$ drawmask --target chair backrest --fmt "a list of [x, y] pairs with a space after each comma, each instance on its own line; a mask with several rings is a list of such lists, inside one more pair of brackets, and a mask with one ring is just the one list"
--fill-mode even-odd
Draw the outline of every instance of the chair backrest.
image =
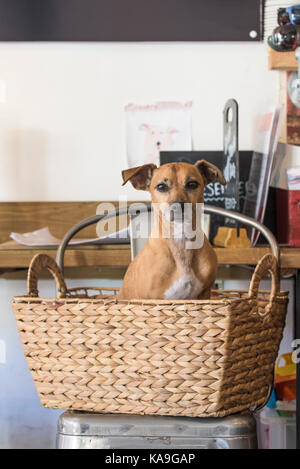
[[[276, 239], [270, 230], [264, 226], [264, 225], [250, 217], [243, 215], [239, 213], [227, 210], [220, 207], [210, 206], [205, 205], [204, 210], [206, 214], [216, 214], [234, 219], [241, 224], [247, 225], [260, 231], [264, 236], [270, 245], [273, 254], [279, 263], [280, 260], [280, 250]], [[105, 220], [114, 217], [126, 214], [130, 214], [130, 210], [127, 206], [122, 208], [114, 210], [105, 215], [99, 214], [86, 219], [73, 226], [65, 235], [57, 251], [56, 258], [57, 264], [63, 273], [64, 268], [64, 254], [70, 240], [81, 230], [86, 227], [97, 223], [101, 220]], [[145, 205], [141, 212], [149, 211], [151, 209]]]

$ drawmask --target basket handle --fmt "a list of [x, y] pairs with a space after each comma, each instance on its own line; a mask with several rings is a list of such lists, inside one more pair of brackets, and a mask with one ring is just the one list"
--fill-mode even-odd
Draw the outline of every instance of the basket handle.
[[271, 254], [266, 254], [258, 263], [252, 276], [249, 288], [249, 297], [257, 298], [259, 289], [259, 285], [262, 278], [268, 271], [271, 275], [272, 279], [272, 284], [269, 302], [265, 309], [266, 314], [272, 313], [273, 306], [275, 303], [276, 297], [280, 290], [280, 286], [278, 268], [278, 264], [276, 258]]
[[33, 297], [38, 297], [38, 291], [37, 287], [38, 279], [40, 273], [42, 269], [46, 268], [50, 272], [54, 278], [56, 282], [58, 292], [57, 294], [58, 298], [62, 298], [66, 297], [67, 288], [64, 280], [63, 275], [60, 269], [54, 260], [49, 256], [45, 254], [38, 254], [33, 257], [28, 270], [27, 283], [27, 292], [28, 296]]

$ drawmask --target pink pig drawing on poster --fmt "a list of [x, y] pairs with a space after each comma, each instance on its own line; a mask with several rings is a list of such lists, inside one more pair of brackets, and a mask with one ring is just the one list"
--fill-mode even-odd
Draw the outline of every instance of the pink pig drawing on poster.
[[162, 126], [156, 125], [140, 124], [139, 130], [145, 132], [145, 139], [144, 143], [145, 153], [145, 164], [152, 163], [159, 164], [159, 152], [166, 150], [172, 150], [174, 143], [173, 139], [173, 135], [179, 131], [174, 128], [166, 128]]

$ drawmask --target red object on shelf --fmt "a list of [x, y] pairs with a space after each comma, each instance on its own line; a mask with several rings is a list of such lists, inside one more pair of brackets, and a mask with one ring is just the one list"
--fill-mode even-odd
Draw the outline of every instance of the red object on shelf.
[[276, 191], [276, 206], [277, 228], [277, 241], [281, 244], [287, 244], [296, 247], [300, 247], [300, 190], [289, 190], [277, 188]]

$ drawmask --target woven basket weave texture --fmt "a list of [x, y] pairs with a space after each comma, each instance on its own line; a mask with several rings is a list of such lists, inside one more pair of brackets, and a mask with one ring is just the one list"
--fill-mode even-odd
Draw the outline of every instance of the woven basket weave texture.
[[[52, 408], [82, 410], [93, 412], [169, 415], [199, 417], [216, 417], [244, 411], [264, 403], [272, 385], [274, 364], [282, 336], [287, 306], [287, 292], [279, 292], [278, 268], [274, 257], [268, 253], [258, 264], [251, 282], [249, 292], [235, 291], [216, 291], [210, 300], [176, 301], [166, 300], [146, 300], [118, 301], [115, 288], [107, 294], [100, 290], [92, 289], [92, 295], [85, 289], [67, 289], [62, 275], [54, 261], [46, 255], [39, 255], [34, 258], [29, 269], [28, 280], [28, 296], [13, 298], [13, 306], [25, 355], [43, 406]], [[37, 283], [40, 270], [45, 267], [51, 271], [58, 285], [58, 298], [38, 298]], [[272, 292], [259, 292], [259, 282], [266, 271], [272, 274]]]

